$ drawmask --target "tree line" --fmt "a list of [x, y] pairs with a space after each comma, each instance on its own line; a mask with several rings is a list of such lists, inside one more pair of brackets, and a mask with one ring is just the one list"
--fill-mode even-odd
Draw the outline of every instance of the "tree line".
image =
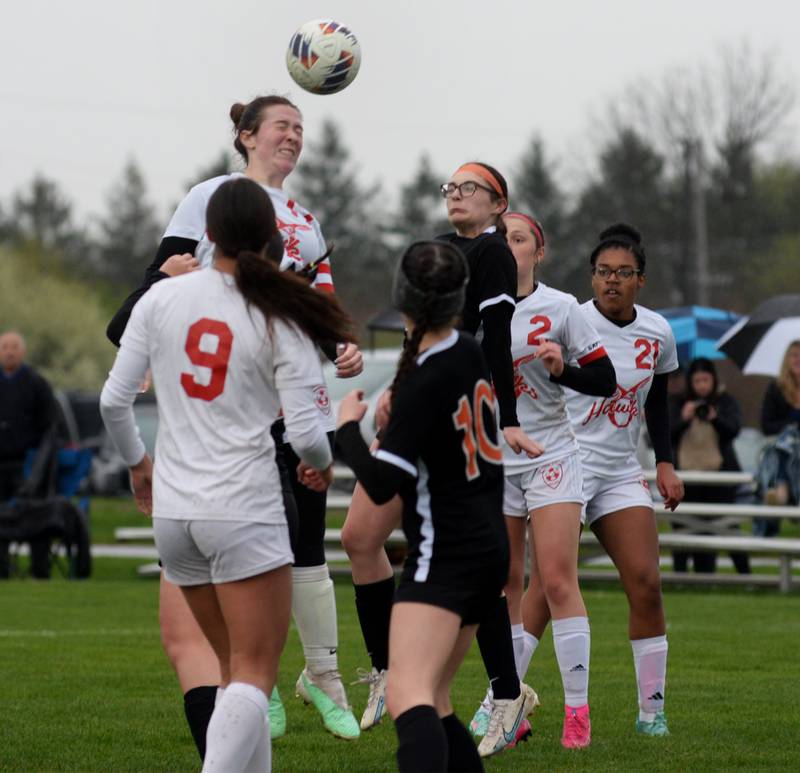
[[[533, 214], [543, 223], [549, 244], [541, 279], [584, 300], [589, 291], [588, 256], [600, 230], [614, 221], [630, 222], [642, 231], [648, 254], [648, 284], [642, 301], [656, 308], [694, 304], [713, 305], [745, 312], [768, 296], [800, 287], [800, 160], [780, 146], [794, 106], [794, 86], [772, 56], [741, 46], [720, 52], [708, 65], [665, 72], [659, 80], [627, 84], [592, 121], [591, 133], [578, 155], [556, 155], [543, 137], [533, 131], [520, 160], [501, 171], [510, 179], [511, 207]], [[104, 215], [78, 224], [69, 199], [54, 180], [38, 175], [0, 206], [0, 242], [4, 265], [15, 261], [15, 282], [38, 271], [82, 298], [83, 307], [102, 320], [137, 283], [154, 253], [165, 223], [150, 201], [143, 174], [132, 158], [110, 190]], [[377, 207], [379, 184], [365, 183], [340, 125], [328, 119], [311, 131], [299, 167], [290, 179], [291, 193], [319, 218], [328, 242], [334, 245], [333, 262], [336, 287], [347, 308], [362, 324], [387, 305], [394, 260], [407, 242], [449, 231], [438, 187], [451, 170], [440, 170], [424, 152], [402, 186], [390, 212]], [[234, 169], [231, 154], [223, 151], [185, 185]], [[0, 326], [15, 325], [9, 285], [3, 281]], [[87, 374], [76, 380], [87, 386], [94, 377]], [[42, 326], [47, 327], [47, 307], [43, 307]], [[54, 348], [52, 334], [42, 346]], [[27, 270], [18, 270], [23, 255]], [[74, 374], [61, 373], [75, 384]], [[54, 353], [41, 352], [47, 361]]]

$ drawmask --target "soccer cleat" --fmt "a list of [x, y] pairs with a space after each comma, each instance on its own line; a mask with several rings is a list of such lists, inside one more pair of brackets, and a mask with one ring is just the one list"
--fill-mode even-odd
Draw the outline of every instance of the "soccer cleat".
[[658, 711], [652, 721], [644, 721], [637, 719], [636, 724], [636, 732], [640, 734], [656, 737], [662, 737], [670, 734], [669, 732], [665, 715], [663, 711]]
[[276, 685], [275, 685], [269, 699], [269, 709], [270, 739], [274, 740], [285, 735], [286, 729], [286, 713]]
[[491, 715], [488, 728], [486, 734], [478, 746], [478, 752], [481, 757], [487, 757], [495, 754], [506, 748], [512, 748], [530, 735], [530, 725], [525, 718], [531, 714], [539, 703], [538, 697], [533, 689], [521, 682], [520, 696], [514, 700], [509, 699], [503, 700], [493, 699]]
[[470, 730], [475, 737], [482, 737], [487, 734], [492, 710], [492, 701], [488, 690], [486, 695], [476, 711], [470, 723]]
[[378, 671], [374, 666], [370, 672], [362, 668], [357, 669], [358, 679], [351, 684], [369, 684], [369, 693], [366, 707], [362, 715], [360, 729], [366, 731], [380, 724], [386, 711], [386, 705], [385, 698], [387, 674], [386, 670]]
[[324, 727], [335, 736], [347, 740], [356, 740], [361, 733], [357, 722], [348, 703], [339, 672], [335, 670], [314, 674], [304, 669], [296, 683], [296, 695], [302, 699], [307, 704], [313, 704], [322, 717]]
[[565, 706], [565, 716], [561, 743], [564, 748], [583, 748], [589, 746], [591, 739], [591, 725], [589, 715], [589, 707], [587, 703], [582, 707], [573, 707]]

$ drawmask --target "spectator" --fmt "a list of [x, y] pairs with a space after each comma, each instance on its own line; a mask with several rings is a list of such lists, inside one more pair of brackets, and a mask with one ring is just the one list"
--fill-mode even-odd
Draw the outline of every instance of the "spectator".
[[[762, 430], [765, 435], [778, 436], [776, 440], [765, 447], [758, 473], [759, 487], [763, 494], [765, 504], [777, 506], [799, 503], [800, 498], [798, 472], [800, 468], [800, 456], [797, 449], [800, 444], [800, 340], [795, 340], [788, 347], [784, 355], [778, 378], [768, 386], [762, 406]], [[774, 536], [779, 532], [780, 520], [775, 518], [754, 518], [754, 534], [761, 536]]]
[[[27, 451], [38, 446], [53, 420], [55, 403], [52, 391], [47, 381], [24, 361], [26, 352], [24, 340], [18, 332], [8, 331], [0, 334], [0, 503], [6, 502], [16, 495], [21, 483], [23, 467]], [[31, 542], [31, 563], [34, 576], [49, 577], [49, 541], [44, 539]], [[0, 542], [0, 579], [7, 579], [10, 573], [8, 542]]]
[[[740, 409], [736, 400], [719, 386], [715, 366], [711, 360], [699, 357], [689, 364], [685, 395], [672, 415], [672, 439], [678, 469], [708, 471], [737, 471], [741, 470], [732, 442], [740, 431], [741, 423]], [[729, 486], [717, 486], [705, 484], [687, 484], [685, 501], [708, 503], [733, 503], [736, 489]], [[712, 552], [699, 552], [673, 551], [674, 571], [686, 572], [690, 555], [695, 571], [713, 573], [716, 569], [717, 554]], [[745, 553], [731, 551], [730, 555], [738, 573], [750, 573], [749, 556]], [[675, 529], [686, 528], [681, 524], [672, 524]]]

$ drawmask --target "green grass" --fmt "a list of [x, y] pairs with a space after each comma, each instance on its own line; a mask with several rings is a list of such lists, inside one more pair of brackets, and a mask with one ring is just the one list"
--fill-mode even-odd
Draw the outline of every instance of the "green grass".
[[[800, 636], [799, 596], [764, 592], [667, 592], [670, 646], [667, 709], [672, 735], [662, 740], [634, 736], [635, 690], [626, 626], [626, 603], [622, 592], [590, 589], [585, 594], [592, 621], [591, 695], [594, 739], [589, 750], [568, 753], [559, 747], [562, 706], [561, 686], [548, 633], [528, 674], [543, 702], [534, 720], [534, 736], [528, 743], [487, 762], [486, 771], [573, 770], [800, 770], [796, 653]], [[157, 582], [134, 579], [137, 561], [101, 560], [95, 562], [95, 578], [84, 582], [13, 580], [2, 585], [0, 596], [0, 675], [3, 687], [0, 729], [0, 771], [166, 771], [198, 769], [198, 761], [183, 720], [181, 692], [159, 645], [157, 621]], [[303, 664], [296, 632], [292, 629], [282, 663], [279, 685], [287, 706], [288, 734], [274, 744], [275, 771], [394, 771], [395, 734], [390, 721], [351, 744], [325, 734], [315, 713], [293, 697], [293, 683]], [[338, 581], [341, 669], [347, 679], [366, 662], [356, 620], [351, 586]], [[467, 722], [484, 691], [485, 677], [474, 647], [457, 680], [454, 696], [459, 715]], [[358, 711], [364, 706], [366, 688], [350, 687], [350, 696]]]

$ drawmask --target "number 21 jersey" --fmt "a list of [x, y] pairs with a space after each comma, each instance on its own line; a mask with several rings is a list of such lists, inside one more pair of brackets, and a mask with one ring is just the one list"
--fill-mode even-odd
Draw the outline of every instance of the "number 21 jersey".
[[601, 314], [592, 299], [579, 307], [586, 318], [599, 334], [603, 345], [614, 366], [617, 376], [617, 389], [610, 399], [582, 395], [568, 389], [568, 408], [581, 451], [583, 469], [591, 474], [609, 477], [628, 475], [639, 468], [636, 451], [644, 413], [644, 407], [654, 375], [671, 373], [678, 367], [675, 339], [669, 324], [660, 314], [638, 305], [635, 306], [635, 320], [623, 326], [618, 326]]

